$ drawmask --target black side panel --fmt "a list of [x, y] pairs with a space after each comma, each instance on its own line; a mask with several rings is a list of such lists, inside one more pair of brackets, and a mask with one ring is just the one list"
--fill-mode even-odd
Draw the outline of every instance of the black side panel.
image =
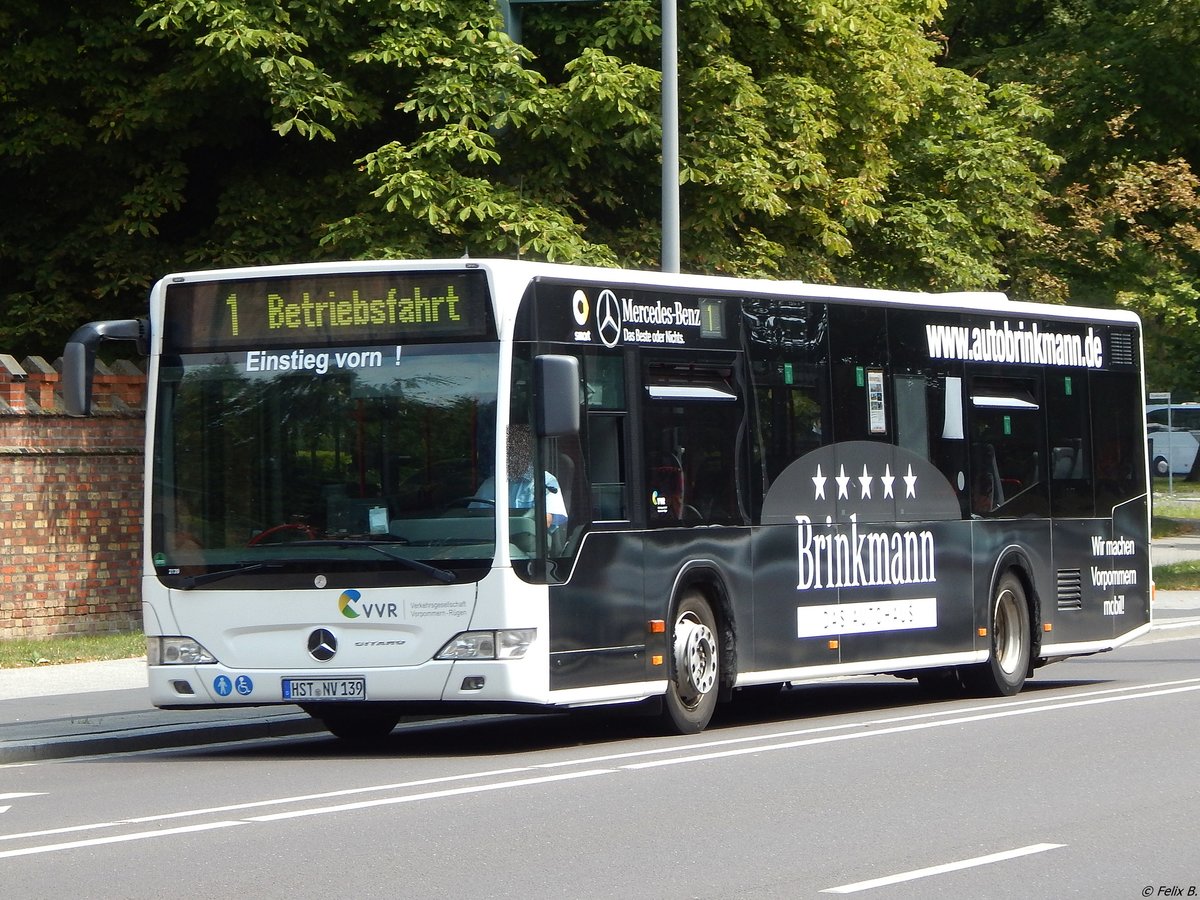
[[[650, 619], [667, 619], [673, 591], [682, 580], [695, 579], [718, 585], [718, 615], [748, 635], [752, 624], [753, 593], [750, 578], [750, 528], [699, 529], [693, 528], [667, 528], [644, 534], [629, 532], [591, 532], [583, 541], [577, 563], [567, 584], [550, 586], [551, 690], [558, 690], [666, 679], [665, 665], [654, 665], [653, 656], [666, 657], [666, 634], [648, 634]], [[739, 659], [739, 665], [753, 664], [751, 659]]]
[[630, 532], [592, 532], [583, 540], [574, 570], [569, 582], [549, 588], [551, 646], [550, 685], [553, 690], [642, 681], [646, 679], [646, 615], [642, 597], [643, 565], [643, 535]]

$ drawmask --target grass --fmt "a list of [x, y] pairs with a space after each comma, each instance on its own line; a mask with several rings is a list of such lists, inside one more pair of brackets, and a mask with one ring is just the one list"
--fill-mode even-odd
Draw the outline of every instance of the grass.
[[1158, 590], [1195, 590], [1200, 589], [1200, 561], [1195, 560], [1163, 565], [1154, 567], [1153, 574], [1155, 585]]
[[1156, 519], [1161, 518], [1183, 521], [1196, 520], [1197, 527], [1200, 528], [1200, 481], [1194, 482], [1187, 481], [1185, 476], [1176, 476], [1171, 484], [1172, 490], [1168, 493], [1168, 480], [1164, 478], [1155, 478], [1153, 484], [1153, 514]]
[[[0, 669], [138, 657], [145, 654], [144, 638], [141, 632], [117, 634], [57, 637], [40, 640], [0, 640]], [[1174, 492], [1168, 496], [1166, 479], [1155, 479], [1153, 536], [1157, 538], [1200, 531], [1200, 482], [1187, 482], [1181, 477], [1174, 479]], [[1153, 575], [1157, 588], [1163, 590], [1200, 590], [1200, 560], [1156, 566]]]
[[145, 639], [141, 632], [97, 635], [72, 635], [43, 639], [28, 639], [0, 640], [0, 669], [29, 667], [69, 663], [139, 657], [145, 655]]

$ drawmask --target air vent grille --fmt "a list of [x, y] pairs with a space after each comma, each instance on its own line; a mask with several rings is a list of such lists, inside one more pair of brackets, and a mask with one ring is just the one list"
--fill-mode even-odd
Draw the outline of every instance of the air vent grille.
[[1111, 363], [1115, 365], [1133, 366], [1135, 362], [1134, 341], [1134, 334], [1130, 331], [1121, 331], [1114, 329], [1110, 334], [1110, 345]]
[[1057, 609], [1062, 610], [1082, 609], [1082, 569], [1062, 569], [1057, 571]]

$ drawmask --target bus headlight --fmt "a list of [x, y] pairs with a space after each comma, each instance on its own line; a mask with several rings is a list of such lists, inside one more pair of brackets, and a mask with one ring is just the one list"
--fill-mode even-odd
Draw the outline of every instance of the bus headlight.
[[208, 664], [217, 662], [216, 658], [198, 642], [188, 637], [147, 637], [147, 665], [185, 665]]
[[536, 635], [536, 629], [508, 629], [495, 631], [473, 631], [460, 633], [450, 640], [436, 655], [435, 659], [444, 660], [518, 659], [525, 656]]

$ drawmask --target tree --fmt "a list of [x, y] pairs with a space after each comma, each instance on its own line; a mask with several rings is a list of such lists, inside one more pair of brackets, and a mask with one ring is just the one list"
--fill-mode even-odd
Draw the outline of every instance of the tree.
[[998, 0], [970, 0], [953, 4], [945, 23], [953, 58], [959, 66], [999, 83], [1030, 85], [1053, 112], [1037, 132], [1064, 160], [1049, 185], [1051, 196], [1043, 212], [1048, 227], [1042, 239], [1025, 246], [1026, 268], [1043, 272], [1048, 292], [1079, 303], [1130, 308], [1142, 315], [1146, 326], [1148, 380], [1152, 388], [1173, 388], [1177, 395], [1200, 391], [1200, 297], [1195, 279], [1200, 258], [1200, 136], [1193, 125], [1200, 116], [1200, 97], [1194, 87], [1200, 77], [1200, 3], [1195, 0], [1024, 0], [1015, 4]]
[[[0, 20], [0, 165], [15, 188], [0, 197], [0, 286], [9, 315], [0, 326], [0, 343], [52, 352], [69, 328], [90, 318], [137, 314], [151, 280], [176, 269], [329, 257], [498, 255], [654, 267], [659, 256], [659, 5], [649, 0], [528, 8], [523, 47], [504, 35], [492, 0], [59, 0], [10, 0]], [[995, 89], [937, 62], [941, 46], [932, 31], [942, 0], [690, 0], [681, 21], [681, 138], [685, 269], [904, 286], [991, 287], [1019, 277], [1009, 246], [1044, 238], [1036, 215], [1042, 174], [1054, 157], [1032, 134], [1040, 109], [1017, 85]]]

